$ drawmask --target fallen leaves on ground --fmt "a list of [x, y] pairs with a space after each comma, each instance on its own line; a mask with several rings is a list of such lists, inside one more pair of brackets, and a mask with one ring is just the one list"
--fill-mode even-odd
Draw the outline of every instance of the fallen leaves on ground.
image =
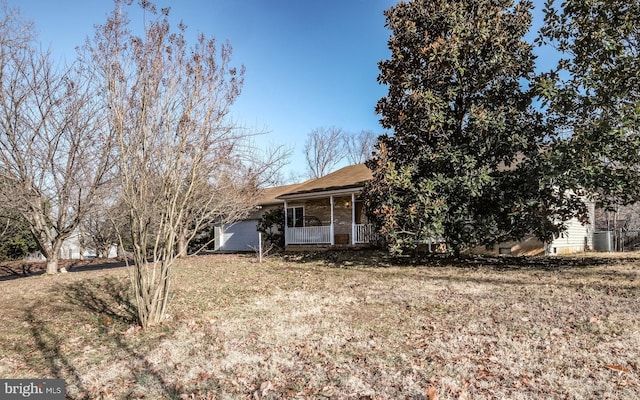
[[381, 399], [410, 398], [432, 400], [494, 398], [525, 399], [603, 398], [632, 399], [640, 397], [640, 375], [636, 364], [640, 357], [640, 341], [638, 260], [629, 255], [625, 259], [604, 258], [594, 262], [535, 259], [530, 260], [481, 258], [457, 262], [441, 259], [411, 265], [395, 265], [387, 259], [354, 252], [353, 259], [310, 257], [272, 258], [261, 264], [251, 257], [227, 255], [188, 258], [175, 269], [169, 320], [146, 331], [131, 323], [121, 293], [129, 278], [127, 268], [96, 270], [49, 277], [38, 276], [0, 282], [3, 313], [0, 317], [0, 376], [12, 378], [39, 376], [66, 379], [69, 398], [101, 398], [262, 399], [294, 398]]

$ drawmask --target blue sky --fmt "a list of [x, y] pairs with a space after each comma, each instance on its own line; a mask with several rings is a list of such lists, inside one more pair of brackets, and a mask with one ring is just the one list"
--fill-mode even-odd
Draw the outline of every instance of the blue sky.
[[[378, 99], [386, 94], [386, 88], [377, 83], [377, 62], [390, 56], [387, 47], [389, 32], [385, 27], [383, 11], [398, 2], [391, 0], [155, 0], [159, 7], [170, 6], [172, 19], [185, 21], [191, 33], [202, 32], [219, 40], [228, 40], [234, 49], [233, 63], [246, 66], [245, 84], [241, 95], [233, 109], [233, 116], [243, 126], [267, 133], [257, 138], [257, 146], [286, 145], [293, 147], [291, 163], [284, 168], [285, 178], [305, 173], [306, 168], [303, 151], [306, 136], [311, 130], [324, 126], [335, 126], [351, 132], [366, 130], [382, 133], [374, 108]], [[6, 0], [8, 4], [19, 8], [25, 18], [34, 22], [42, 47], [50, 47], [55, 56], [71, 60], [75, 54], [73, 49], [94, 33], [94, 25], [103, 23], [113, 7], [112, 0]], [[141, 19], [131, 13], [132, 23]], [[541, 7], [542, 0], [536, 0], [536, 6]]]

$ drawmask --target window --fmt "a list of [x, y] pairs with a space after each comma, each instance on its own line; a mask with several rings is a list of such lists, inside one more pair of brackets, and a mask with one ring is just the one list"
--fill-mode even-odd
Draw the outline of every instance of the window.
[[304, 211], [303, 207], [287, 207], [287, 227], [304, 227]]
[[363, 204], [362, 200], [356, 200], [354, 204], [355, 212], [355, 219], [354, 223], [359, 224], [360, 224], [364, 223], [363, 212]]

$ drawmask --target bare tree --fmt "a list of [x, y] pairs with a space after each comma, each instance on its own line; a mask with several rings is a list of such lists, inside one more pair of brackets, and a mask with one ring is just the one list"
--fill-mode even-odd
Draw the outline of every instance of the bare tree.
[[116, 147], [119, 154], [118, 175], [129, 218], [134, 266], [132, 279], [140, 324], [144, 327], [158, 323], [164, 318], [167, 309], [171, 284], [171, 271], [179, 252], [183, 251], [200, 224], [238, 218], [252, 207], [252, 190], [273, 164], [272, 159], [257, 167], [250, 165], [252, 148], [249, 142], [252, 134], [238, 128], [227, 117], [230, 107], [240, 93], [244, 70], [231, 66], [231, 47], [227, 44], [220, 45], [200, 34], [193, 46], [187, 45], [186, 28], [182, 23], [174, 33], [168, 21], [168, 8], [157, 14], [154, 4], [146, 0], [140, 3], [144, 10], [146, 23], [141, 38], [132, 34], [124, 7], [132, 2], [116, 0], [114, 10], [104, 25], [97, 26], [95, 38], [86, 45], [87, 53], [103, 82], [104, 105], [109, 113], [109, 128], [116, 134]]
[[331, 127], [320, 127], [309, 132], [305, 143], [304, 150], [310, 178], [319, 178], [331, 172], [345, 157], [345, 133], [341, 128]]
[[105, 197], [104, 201], [92, 208], [81, 223], [81, 232], [86, 245], [91, 248], [95, 249], [97, 257], [108, 258], [110, 251], [114, 245], [119, 245], [120, 241], [119, 232], [124, 232], [128, 227], [128, 222], [127, 213], [123, 203], [117, 202], [109, 205], [109, 199]]
[[[202, 185], [194, 195], [192, 200], [185, 211], [185, 222], [181, 228], [177, 244], [177, 255], [181, 257], [187, 255], [188, 246], [198, 234], [205, 230], [212, 228], [214, 224], [223, 224], [235, 222], [245, 217], [249, 212], [253, 211], [260, 192], [258, 188], [271, 185], [279, 180], [279, 171], [292, 151], [284, 146], [267, 147], [266, 151], [260, 151], [254, 146], [248, 143], [237, 151], [234, 156], [235, 160], [231, 163], [222, 164], [217, 166], [217, 178]], [[210, 244], [210, 241], [194, 249], [196, 253]]]
[[363, 130], [357, 133], [349, 134], [344, 135], [346, 158], [350, 164], [360, 164], [371, 158], [375, 149], [374, 147], [377, 141], [378, 135], [369, 130]]
[[47, 260], [46, 273], [56, 273], [62, 244], [77, 228], [92, 203], [109, 167], [110, 147], [109, 131], [104, 129], [102, 114], [96, 103], [92, 85], [78, 68], [55, 68], [49, 52], [44, 52], [36, 45], [30, 25], [21, 21], [16, 11], [3, 6], [0, 25], [0, 199], [22, 215], [28, 223], [42, 253]]

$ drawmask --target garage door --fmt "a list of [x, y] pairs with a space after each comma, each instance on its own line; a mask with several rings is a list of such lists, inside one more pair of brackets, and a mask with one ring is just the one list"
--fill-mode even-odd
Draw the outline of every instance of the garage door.
[[258, 248], [258, 236], [257, 227], [258, 221], [252, 220], [247, 221], [242, 221], [232, 224], [221, 226], [217, 226], [215, 230], [216, 242], [215, 251], [227, 251], [231, 252], [244, 251], [252, 251]]

